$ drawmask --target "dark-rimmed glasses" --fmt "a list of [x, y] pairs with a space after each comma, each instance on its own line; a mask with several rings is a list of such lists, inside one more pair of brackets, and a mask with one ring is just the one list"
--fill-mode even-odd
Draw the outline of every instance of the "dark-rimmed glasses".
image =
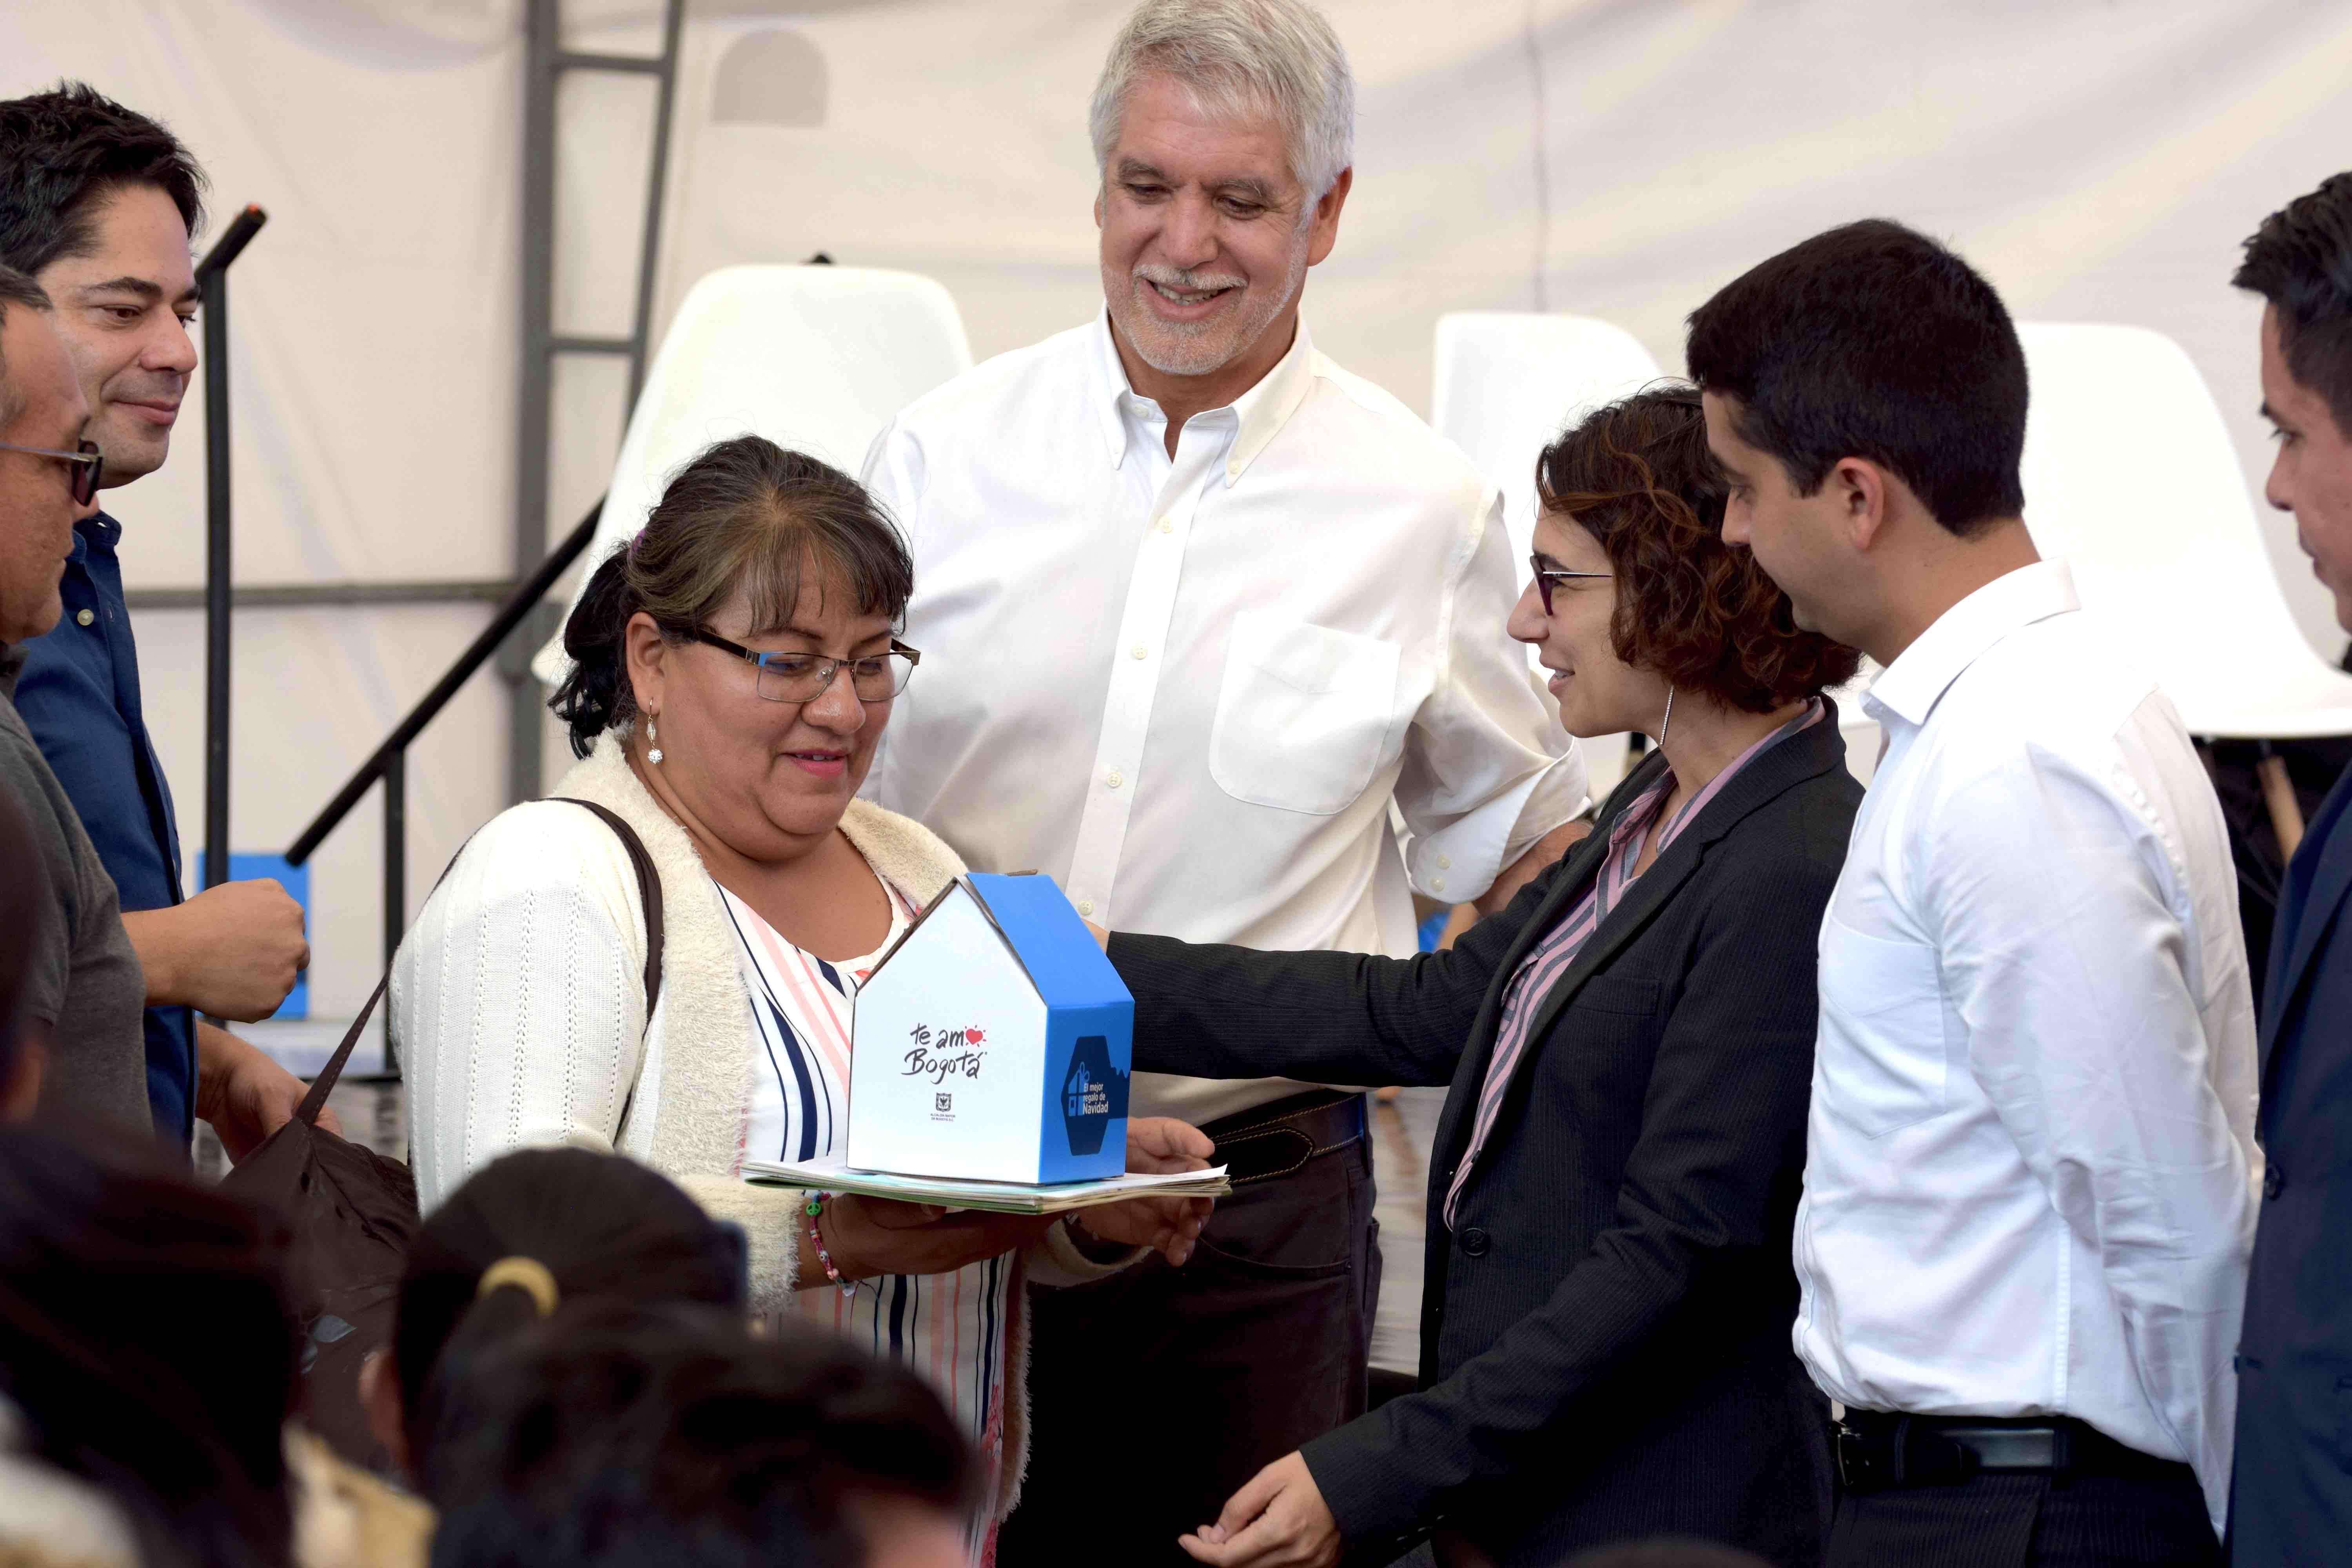
[[1554, 583], [1559, 580], [1574, 579], [1612, 579], [1614, 574], [1572, 571], [1547, 565], [1548, 557], [1538, 553], [1528, 558], [1545, 614], [1549, 616], [1554, 613], [1553, 605]]
[[100, 447], [95, 442], [86, 439], [79, 442], [78, 450], [73, 452], [0, 443], [0, 449], [51, 458], [68, 467], [72, 499], [78, 506], [87, 506], [92, 502], [100, 487], [103, 460]]
[[830, 689], [839, 670], [849, 668], [853, 691], [862, 703], [887, 701], [904, 689], [920, 656], [919, 651], [892, 638], [888, 654], [839, 659], [802, 652], [756, 652], [702, 628], [695, 628], [688, 634], [694, 639], [751, 663], [757, 670], [755, 692], [764, 700], [803, 703], [815, 700]]

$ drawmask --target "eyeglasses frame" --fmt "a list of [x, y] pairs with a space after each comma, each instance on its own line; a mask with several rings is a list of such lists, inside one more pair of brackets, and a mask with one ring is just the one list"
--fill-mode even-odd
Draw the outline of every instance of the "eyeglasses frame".
[[1547, 566], [1543, 563], [1549, 558], [1539, 553], [1534, 553], [1528, 559], [1545, 614], [1548, 617], [1553, 615], [1553, 582], [1564, 579], [1612, 579], [1614, 574], [1610, 573], [1581, 572]]
[[74, 452], [0, 443], [0, 451], [9, 451], [51, 458], [78, 470], [71, 477], [70, 493], [76, 505], [88, 506], [95, 500], [103, 470], [103, 455], [98, 444], [84, 438]]
[[[823, 682], [813, 695], [800, 699], [762, 699], [775, 701], [806, 703], [817, 700], [829, 691], [843, 667], [859, 662], [857, 658], [837, 658], [795, 651], [757, 652], [701, 627], [692, 627], [687, 633], [690, 638], [746, 661], [763, 672], [772, 659], [786, 658], [812, 658], [825, 665]], [[908, 679], [920, 661], [919, 651], [892, 637], [887, 653], [905, 657], [908, 664]], [[893, 700], [906, 689], [904, 682], [887, 698], [871, 700], [858, 697], [860, 702], [868, 706]], [[856, 694], [853, 676], [852, 691]]]

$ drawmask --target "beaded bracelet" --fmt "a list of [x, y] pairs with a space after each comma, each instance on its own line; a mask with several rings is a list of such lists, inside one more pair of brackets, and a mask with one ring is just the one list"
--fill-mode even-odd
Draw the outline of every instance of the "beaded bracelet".
[[856, 1281], [843, 1278], [831, 1258], [820, 1232], [819, 1221], [825, 1201], [833, 1195], [828, 1191], [811, 1191], [805, 1207], [809, 1238], [829, 1280], [837, 1286], [845, 1298], [854, 1295], [856, 1289]]

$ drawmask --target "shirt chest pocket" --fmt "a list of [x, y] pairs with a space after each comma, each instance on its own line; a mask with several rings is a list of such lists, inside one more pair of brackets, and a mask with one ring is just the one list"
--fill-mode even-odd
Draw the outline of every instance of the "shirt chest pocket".
[[1928, 945], [1864, 935], [1832, 916], [1824, 921], [1821, 948], [1821, 1026], [1816, 1064], [1816, 1093], [1824, 1110], [1872, 1138], [1937, 1117], [1946, 1110], [1948, 1065], [1944, 1013], [1936, 953]]
[[1253, 611], [1235, 616], [1210, 741], [1210, 775], [1226, 795], [1246, 803], [1313, 815], [1336, 815], [1361, 795], [1380, 763], [1391, 725], [1401, 652], [1395, 643]]

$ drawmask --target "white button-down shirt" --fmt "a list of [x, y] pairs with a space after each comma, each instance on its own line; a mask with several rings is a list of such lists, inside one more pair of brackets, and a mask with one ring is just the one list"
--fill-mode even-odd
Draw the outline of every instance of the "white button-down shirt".
[[1888, 737], [1822, 929], [1819, 1031], [1804, 1188], [1794, 1249], [1802, 1298], [1794, 1343], [1821, 1388], [1849, 1406], [1932, 1415], [2073, 1415], [2136, 1449], [2195, 1466], [2218, 1528], [2226, 1502], [2235, 1394], [2232, 1363], [2254, 1220], [2255, 1034], [2230, 852], [2217, 801], [2175, 710], [2079, 605], [2068, 569], [2045, 562], [2004, 575], [1950, 608], [1880, 676], [1864, 702]]
[[[1410, 884], [1449, 902], [1475, 898], [1535, 840], [1577, 814], [1587, 795], [1581, 763], [1503, 628], [1517, 589], [1495, 487], [1400, 403], [1317, 353], [1302, 323], [1286, 358], [1235, 403], [1190, 419], [1171, 460], [1160, 408], [1133, 392], [1103, 319], [986, 363], [909, 406], [876, 440], [864, 478], [908, 533], [917, 570], [906, 635], [924, 661], [895, 708], [866, 788], [877, 801], [937, 830], [978, 869], [1047, 871], [1097, 925], [1271, 949], [1413, 952]], [[1297, 1090], [1279, 1080], [1219, 1085], [1138, 1074], [1138, 1111], [1206, 1120]], [[1410, 831], [1402, 860], [1389, 824], [1392, 799]]]

